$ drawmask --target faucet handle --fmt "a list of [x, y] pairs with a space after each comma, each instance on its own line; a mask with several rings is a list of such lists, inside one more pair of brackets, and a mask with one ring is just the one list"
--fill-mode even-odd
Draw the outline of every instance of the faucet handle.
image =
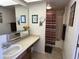
[[11, 44], [8, 42], [2, 44], [2, 48], [4, 49], [8, 48]]

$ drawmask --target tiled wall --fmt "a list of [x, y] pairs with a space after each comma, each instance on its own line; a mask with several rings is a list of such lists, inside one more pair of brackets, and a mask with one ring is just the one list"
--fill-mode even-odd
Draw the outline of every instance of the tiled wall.
[[46, 43], [51, 43], [56, 40], [56, 12], [52, 10], [47, 10], [46, 17]]

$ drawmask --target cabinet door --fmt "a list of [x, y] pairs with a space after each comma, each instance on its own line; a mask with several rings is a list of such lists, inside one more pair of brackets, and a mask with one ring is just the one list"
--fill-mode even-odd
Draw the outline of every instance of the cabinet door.
[[31, 59], [31, 48], [28, 49], [21, 54], [17, 59]]

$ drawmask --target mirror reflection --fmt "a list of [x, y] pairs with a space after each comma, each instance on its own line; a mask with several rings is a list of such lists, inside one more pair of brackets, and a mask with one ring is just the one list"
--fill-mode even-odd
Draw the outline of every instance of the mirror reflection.
[[[28, 8], [24, 8], [26, 7], [21, 5], [16, 5], [14, 6], [0, 6], [0, 35], [4, 34], [8, 34], [12, 33], [17, 32], [27, 31], [29, 28], [28, 22], [29, 24], [28, 19]], [[25, 10], [27, 11], [24, 11]]]

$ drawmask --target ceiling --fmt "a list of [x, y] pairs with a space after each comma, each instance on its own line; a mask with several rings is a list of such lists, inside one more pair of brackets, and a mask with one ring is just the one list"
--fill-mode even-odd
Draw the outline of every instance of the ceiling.
[[16, 5], [17, 3], [11, 0], [0, 0], [0, 6], [5, 6], [12, 5]]
[[71, 0], [45, 0], [43, 0], [48, 2], [46, 3], [49, 3], [52, 7], [61, 8], [65, 7], [65, 6], [68, 2], [69, 1]]
[[[47, 2], [48, 5], [48, 3], [54, 8], [61, 8], [65, 7], [65, 6], [68, 2], [69, 1], [71, 0], [41, 0]], [[14, 1], [10, 0], [1, 0], [1, 3], [0, 4], [4, 3], [3, 4], [4, 6], [7, 2], [7, 4], [11, 4], [11, 3], [16, 5], [17, 4], [26, 5], [27, 3], [23, 1], [25, 0], [12, 0]]]

